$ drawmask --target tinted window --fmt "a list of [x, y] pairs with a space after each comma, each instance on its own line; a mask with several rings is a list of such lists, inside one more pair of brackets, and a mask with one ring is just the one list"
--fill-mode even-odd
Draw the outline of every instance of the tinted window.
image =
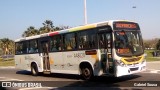
[[61, 36], [59, 35], [57, 36], [55, 36], [51, 37], [50, 44], [50, 51], [61, 51], [62, 50], [61, 47]]
[[77, 46], [76, 43], [75, 33], [68, 33], [70, 34], [65, 34], [64, 37], [64, 50], [75, 50]]
[[78, 42], [78, 48], [81, 49], [91, 49], [96, 48], [96, 35], [95, 30], [89, 30], [85, 31], [79, 32], [78, 39], [79, 44]]
[[38, 44], [37, 40], [31, 40], [29, 43], [29, 47], [28, 50], [29, 48], [29, 53], [37, 53], [38, 51]]
[[23, 42], [25, 41], [16, 43], [16, 54], [26, 54], [28, 51], [27, 47], [28, 49], [28, 42], [27, 41]]

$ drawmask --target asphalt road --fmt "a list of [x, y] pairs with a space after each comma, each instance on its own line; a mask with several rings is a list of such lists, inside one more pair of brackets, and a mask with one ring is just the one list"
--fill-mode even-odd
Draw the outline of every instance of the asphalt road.
[[[158, 67], [160, 64], [160, 62], [149, 62], [151, 63], [147, 63], [147, 70], [144, 72], [127, 76], [122, 77], [118, 78], [106, 76], [96, 77], [91, 81], [87, 81], [81, 80], [81, 77], [77, 75], [63, 74], [56, 74], [54, 73], [50, 75], [45, 75], [41, 74], [38, 76], [32, 76], [30, 72], [21, 70], [18, 70], [13, 67], [8, 67], [6, 68], [0, 67], [0, 81], [6, 82], [17, 83], [24, 83], [24, 80], [26, 84], [31, 83], [38, 84], [43, 87], [39, 87], [33, 89], [35, 90], [42, 90], [40, 89], [47, 90], [67, 90], [65, 89], [71, 90], [75, 89], [76, 90], [95, 90], [99, 89], [104, 90], [121, 90], [119, 89], [126, 90], [143, 90], [141, 89], [148, 90], [160, 90], [160, 68]], [[19, 90], [31, 90], [34, 88], [30, 87], [24, 88], [24, 86], [22, 87], [17, 87], [14, 85], [16, 87], [11, 88], [7, 88], [7, 89], [12, 90], [14, 89]], [[155, 86], [150, 86], [151, 84]], [[2, 88], [0, 88], [0, 90], [4, 89]], [[137, 86], [140, 85], [141, 83], [141, 86]]]

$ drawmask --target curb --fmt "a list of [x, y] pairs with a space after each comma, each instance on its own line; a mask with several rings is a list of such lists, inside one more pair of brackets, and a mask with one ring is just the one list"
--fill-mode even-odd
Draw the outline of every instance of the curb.
[[160, 61], [151, 61], [149, 62], [145, 62], [148, 63], [160, 63]]
[[9, 68], [15, 68], [15, 66], [0, 66], [0, 69]]

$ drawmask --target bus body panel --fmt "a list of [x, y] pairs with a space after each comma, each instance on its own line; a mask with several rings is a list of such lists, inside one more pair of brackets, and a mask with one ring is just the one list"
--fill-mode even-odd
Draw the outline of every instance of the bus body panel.
[[50, 64], [51, 72], [55, 72], [55, 70], [58, 71], [60, 71], [64, 69], [63, 67], [64, 59], [63, 61], [63, 56], [62, 52], [51, 52], [53, 53], [49, 53]]
[[27, 54], [23, 55], [16, 55], [15, 60], [16, 68], [22, 69], [25, 70], [31, 71], [31, 63], [36, 63], [39, 73], [40, 72], [44, 71], [43, 70], [43, 66], [42, 57], [38, 54]]
[[25, 60], [25, 55], [16, 55], [15, 58], [15, 67], [19, 69], [26, 70], [30, 70], [28, 69], [29, 65], [28, 67], [29, 61], [27, 60]]
[[80, 64], [84, 62], [88, 62], [91, 65], [94, 72], [95, 77], [96, 76], [99, 75], [100, 70], [99, 65], [100, 65], [98, 55], [98, 51], [96, 55], [85, 55], [85, 51], [87, 50], [82, 50], [80, 51], [68, 51], [61, 53], [63, 52], [58, 52], [54, 53], [54, 52], [49, 54], [50, 58], [50, 60], [51, 72], [58, 73], [67, 73], [76, 74], [80, 74]]

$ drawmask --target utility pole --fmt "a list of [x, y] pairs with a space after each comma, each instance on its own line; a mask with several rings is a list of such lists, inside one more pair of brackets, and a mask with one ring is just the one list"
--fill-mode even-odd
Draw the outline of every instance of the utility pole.
[[84, 0], [84, 18], [85, 26], [87, 23], [87, 13], [86, 4], [86, 0]]

